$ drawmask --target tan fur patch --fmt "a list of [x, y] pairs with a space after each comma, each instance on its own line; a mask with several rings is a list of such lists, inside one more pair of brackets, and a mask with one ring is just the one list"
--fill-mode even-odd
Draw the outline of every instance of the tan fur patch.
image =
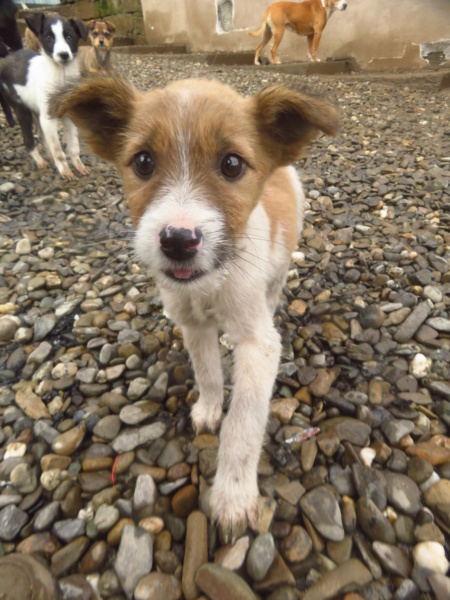
[[263, 206], [269, 218], [271, 227], [270, 236], [272, 246], [272, 250], [278, 235], [280, 231], [288, 252], [292, 252], [295, 248], [297, 243], [297, 205], [295, 195], [293, 192], [292, 180], [286, 168], [282, 168], [275, 171], [266, 183], [261, 200]]

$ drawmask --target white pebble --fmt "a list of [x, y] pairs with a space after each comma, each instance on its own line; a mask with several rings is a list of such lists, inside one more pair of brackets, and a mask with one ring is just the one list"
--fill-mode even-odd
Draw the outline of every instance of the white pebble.
[[293, 263], [299, 266], [300, 265], [305, 262], [305, 258], [306, 258], [304, 253], [299, 251], [295, 251], [297, 252], [293, 252], [291, 258]]
[[432, 365], [432, 359], [418, 352], [414, 357], [410, 365], [410, 373], [416, 378], [422, 378], [426, 376], [430, 372]]
[[427, 491], [440, 480], [440, 479], [439, 475], [435, 472], [433, 472], [431, 476], [419, 485], [420, 490], [424, 493]]
[[416, 545], [413, 551], [414, 563], [415, 567], [425, 568], [434, 573], [446, 574], [449, 564], [446, 558], [444, 548], [440, 543], [431, 541], [423, 542]]
[[375, 449], [374, 449], [370, 447], [365, 447], [367, 448], [363, 448], [360, 452], [360, 458], [363, 464], [366, 466], [370, 467], [374, 459], [375, 459], [376, 453]]
[[25, 443], [17, 442], [11, 442], [7, 447], [3, 459], [21, 457], [25, 455], [27, 447]]

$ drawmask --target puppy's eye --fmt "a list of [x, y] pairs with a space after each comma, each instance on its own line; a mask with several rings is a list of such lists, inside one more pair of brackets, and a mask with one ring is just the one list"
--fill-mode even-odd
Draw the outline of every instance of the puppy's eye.
[[223, 159], [220, 166], [220, 171], [224, 177], [231, 180], [240, 178], [244, 173], [246, 169], [246, 163], [243, 158], [238, 155], [234, 154], [227, 154]]
[[96, 31], [95, 30], [92, 34], [93, 37], [98, 37], [98, 32]]
[[53, 36], [50, 34], [46, 34], [45, 38], [46, 38], [47, 41], [51, 41], [53, 40]]
[[141, 178], [150, 178], [155, 170], [155, 163], [152, 157], [149, 153], [145, 151], [140, 151], [134, 158], [132, 164], [134, 172]]

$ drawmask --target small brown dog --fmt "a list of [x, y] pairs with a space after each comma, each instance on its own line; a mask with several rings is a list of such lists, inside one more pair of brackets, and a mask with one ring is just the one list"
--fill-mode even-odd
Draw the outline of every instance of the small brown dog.
[[92, 46], [81, 47], [79, 50], [79, 59], [80, 71], [82, 75], [106, 73], [113, 74], [113, 68], [111, 62], [111, 50], [113, 42], [113, 36], [116, 30], [115, 25], [108, 21], [96, 20], [91, 20], [86, 23], [89, 31], [89, 38]]
[[260, 28], [256, 31], [248, 31], [249, 35], [256, 37], [263, 33], [262, 40], [255, 52], [255, 64], [259, 66], [259, 54], [273, 36], [274, 40], [271, 52], [274, 64], [281, 64], [275, 53], [283, 38], [285, 29], [291, 30], [299, 35], [307, 36], [308, 44], [308, 59], [313, 62], [313, 50], [315, 60], [319, 61], [317, 53], [322, 33], [329, 19], [335, 10], [344, 11], [347, 7], [345, 0], [307, 0], [303, 2], [277, 2], [268, 7], [264, 13]]

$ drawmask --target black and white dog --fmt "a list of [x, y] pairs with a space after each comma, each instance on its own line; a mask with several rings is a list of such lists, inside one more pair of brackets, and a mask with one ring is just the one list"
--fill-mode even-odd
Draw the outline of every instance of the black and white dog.
[[[50, 153], [61, 176], [72, 181], [75, 178], [68, 164], [58, 138], [58, 120], [50, 117], [47, 106], [49, 94], [68, 80], [73, 81], [80, 77], [77, 53], [80, 38], [87, 39], [88, 30], [83, 21], [75, 18], [65, 19], [56, 15], [48, 15], [38, 12], [26, 17], [26, 23], [39, 40], [42, 49], [40, 55], [28, 49], [15, 52], [0, 62], [0, 92], [13, 109], [20, 124], [25, 145], [27, 149], [39, 168], [44, 168], [47, 164], [36, 147], [33, 132], [33, 117], [37, 117], [42, 138]], [[80, 160], [80, 150], [77, 131], [71, 120], [65, 117], [62, 120], [65, 134], [68, 153], [75, 168], [80, 174], [86, 174], [90, 171]]]

